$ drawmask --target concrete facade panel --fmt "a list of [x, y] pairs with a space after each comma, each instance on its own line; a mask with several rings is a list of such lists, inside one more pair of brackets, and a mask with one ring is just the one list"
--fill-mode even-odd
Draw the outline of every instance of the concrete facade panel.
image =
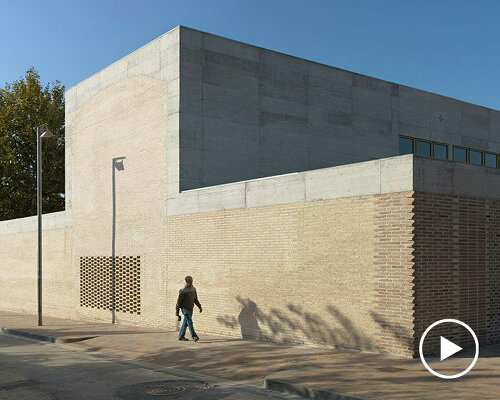
[[405, 86], [400, 85], [399, 90], [399, 110], [402, 111], [403, 110], [419, 114], [428, 116], [431, 111], [431, 94], [429, 93]]
[[303, 174], [291, 174], [277, 177], [250, 181], [246, 184], [246, 207], [251, 208], [265, 206], [271, 204], [287, 204], [305, 201], [305, 183]]
[[309, 73], [311, 78], [315, 77], [320, 79], [321, 81], [332, 82], [336, 82], [347, 87], [352, 87], [353, 77], [353, 73], [348, 71], [316, 63], [309, 63]]

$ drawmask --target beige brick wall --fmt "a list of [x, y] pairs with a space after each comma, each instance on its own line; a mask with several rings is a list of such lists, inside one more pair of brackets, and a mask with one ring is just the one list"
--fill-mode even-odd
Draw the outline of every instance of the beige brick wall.
[[[6, 310], [24, 312], [33, 314], [37, 312], [37, 231], [33, 231], [0, 236], [0, 308]], [[71, 260], [71, 230], [67, 229], [44, 230], [43, 237], [44, 250], [43, 255], [43, 314], [57, 316], [67, 316], [74, 312], [74, 299], [78, 293], [77, 283], [79, 278], [69, 267]]]
[[[116, 205], [115, 234], [115, 256], [141, 256], [141, 315], [117, 313], [118, 322], [130, 322], [136, 324], [160, 324], [164, 319], [164, 305], [161, 300], [165, 291], [165, 227], [164, 223], [166, 194], [166, 104], [167, 82], [153, 78], [140, 75], [125, 79], [101, 91], [80, 108], [72, 124], [73, 155], [73, 232], [75, 240], [71, 267], [75, 272], [80, 270], [80, 257], [108, 257], [112, 255], [113, 230], [113, 217], [112, 158], [124, 157], [124, 171], [115, 170], [115, 199]], [[110, 311], [79, 306], [78, 297], [75, 307], [81, 317], [110, 321]]]
[[[333, 200], [167, 217], [168, 302], [173, 313], [176, 295], [185, 275], [193, 275], [205, 312], [195, 315], [195, 325], [201, 331], [287, 342], [315, 344], [410, 355], [413, 329], [412, 308], [411, 218], [412, 200], [411, 193], [345, 198]], [[391, 249], [384, 240], [384, 236], [390, 242]]]
[[[126, 155], [125, 171], [117, 171], [116, 255], [139, 255], [141, 259], [141, 315], [117, 313], [117, 322], [164, 328], [178, 328], [174, 313], [176, 296], [186, 274], [193, 275], [205, 312], [195, 315], [195, 325], [200, 334], [214, 333], [282, 342], [302, 343], [385, 352], [409, 356], [408, 345], [412, 335], [411, 252], [411, 223], [412, 193], [356, 197], [166, 217], [164, 213], [161, 168], [157, 170], [157, 183], [153, 178], [144, 187], [137, 173], [145, 168], [133, 154], [120, 152], [112, 155]], [[82, 154], [74, 153], [75, 169], [79, 175], [74, 182], [74, 221], [72, 229], [46, 231], [44, 262], [44, 310], [46, 315], [111, 322], [111, 311], [79, 306], [79, 258], [86, 256], [109, 256], [111, 252], [111, 161], [99, 165], [94, 172], [85, 174], [85, 163], [78, 165], [85, 152], [81, 142]], [[4, 288], [1, 298], [2, 309], [36, 312], [36, 231], [9, 236], [0, 235], [0, 252], [10, 257], [9, 266], [14, 272], [0, 281]], [[163, 154], [149, 152], [148, 160], [161, 165]], [[80, 133], [76, 120], [75, 141]], [[108, 132], [113, 128], [105, 125], [101, 131]], [[109, 158], [102, 154], [95, 162]]]
[[[112, 253], [113, 214], [112, 158], [124, 156], [124, 171], [116, 171], [115, 256], [141, 256], [141, 315], [117, 313], [117, 322], [161, 326], [165, 326], [165, 287], [166, 265], [164, 220], [166, 213], [166, 110], [167, 82], [141, 75], [123, 79], [103, 90], [80, 106], [71, 124], [72, 140], [72, 208], [73, 224], [71, 228], [44, 230], [43, 275], [43, 306], [45, 315], [111, 321], [111, 311], [80, 307], [80, 257], [92, 256], [109, 257]], [[8, 235], [0, 235], [0, 248], [2, 275], [0, 280], [1, 308], [35, 313], [37, 308], [36, 290], [37, 268], [37, 232], [32, 231]]]

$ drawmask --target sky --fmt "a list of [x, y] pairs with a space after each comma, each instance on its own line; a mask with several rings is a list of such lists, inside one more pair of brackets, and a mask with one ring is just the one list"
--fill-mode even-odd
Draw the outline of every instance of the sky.
[[44, 82], [60, 81], [69, 88], [178, 25], [182, 25], [292, 55], [500, 110], [500, 1], [422, 0], [417, 1], [355, 0], [118, 0], [0, 0], [0, 86], [18, 79], [29, 67], [35, 66]]

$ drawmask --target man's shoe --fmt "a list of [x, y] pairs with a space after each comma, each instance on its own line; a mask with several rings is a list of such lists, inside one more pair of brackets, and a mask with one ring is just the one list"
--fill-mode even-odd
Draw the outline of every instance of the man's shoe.
[[195, 337], [192, 339], [196, 342], [199, 341], [199, 337], [195, 336], [197, 337]]
[[178, 340], [181, 341], [187, 341], [190, 340], [184, 337], [179, 337]]

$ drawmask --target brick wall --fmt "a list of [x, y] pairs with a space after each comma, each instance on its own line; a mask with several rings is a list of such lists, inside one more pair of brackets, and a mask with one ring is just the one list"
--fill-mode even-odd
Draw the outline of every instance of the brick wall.
[[[159, 327], [178, 328], [173, 315], [176, 296], [185, 275], [193, 275], [205, 312], [195, 316], [195, 324], [200, 333], [214, 333], [282, 342], [303, 343], [384, 352], [407, 357], [417, 355], [419, 339], [426, 327], [440, 318], [457, 318], [469, 324], [477, 333], [482, 344], [499, 342], [500, 318], [500, 201], [414, 192], [397, 193], [173, 216], [152, 220], [119, 218], [119, 255], [125, 250], [141, 256], [141, 315], [118, 313], [118, 322]], [[92, 240], [90, 232], [75, 245], [75, 228], [47, 230], [44, 237], [51, 245], [44, 254], [44, 310], [47, 315], [109, 321], [110, 311], [79, 307], [78, 266], [74, 259], [85, 253], [107, 253], [110, 242], [105, 225], [101, 226], [93, 219], [86, 219], [95, 231]], [[34, 313], [36, 308], [36, 231], [0, 236], [0, 253], [2, 257], [1, 308]], [[436, 331], [425, 348], [427, 352], [436, 351], [439, 334], [466, 346], [471, 344], [465, 331], [452, 325], [447, 325]], [[81, 222], [74, 226], [83, 230]]]
[[375, 228], [374, 235], [376, 252], [374, 263], [377, 269], [376, 284], [376, 301], [374, 305], [373, 317], [382, 329], [381, 335], [377, 339], [387, 353], [413, 355], [413, 337], [414, 333], [413, 318], [413, 258], [412, 254], [413, 236], [413, 192], [403, 192], [376, 196], [374, 197], [375, 205]]
[[[140, 325], [165, 326], [165, 249], [164, 245], [165, 229], [164, 223], [166, 195], [166, 105], [167, 82], [143, 74], [122, 79], [117, 83], [108, 86], [79, 107], [78, 112], [72, 122], [73, 197], [72, 206], [73, 221], [72, 232], [74, 240], [72, 259], [67, 269], [78, 275], [81, 270], [81, 259], [87, 257], [102, 260], [112, 256], [113, 250], [117, 257], [140, 257], [140, 311], [139, 315], [134, 301], [128, 297], [130, 303], [126, 308], [133, 309], [137, 312], [116, 312], [117, 322]], [[110, 310], [80, 304], [82, 294], [80, 290], [73, 304], [80, 318], [111, 321]], [[90, 274], [92, 281], [87, 280], [85, 284], [98, 288], [111, 283], [106, 263], [98, 263], [102, 275]], [[122, 170], [114, 168], [115, 179], [113, 188], [113, 160], [117, 157], [125, 157]], [[120, 276], [116, 275], [116, 296], [120, 296]], [[113, 219], [113, 203], [115, 203], [115, 214]], [[124, 278], [124, 282], [133, 280]]]
[[[33, 314], [37, 313], [37, 231], [0, 235], [0, 309], [5, 310]], [[59, 316], [71, 315], [75, 309], [73, 299], [78, 296], [78, 275], [72, 272], [70, 268], [72, 248], [71, 243], [71, 229], [51, 229], [43, 231], [43, 292], [42, 301], [44, 315]]]
[[489, 201], [486, 205], [486, 221], [487, 225], [486, 236], [486, 247], [487, 249], [486, 258], [486, 337], [488, 343], [500, 343], [500, 202]]
[[[415, 278], [415, 351], [418, 351], [418, 342], [424, 330], [434, 321], [445, 318], [456, 318], [468, 324], [477, 334], [481, 344], [499, 342], [500, 314], [499, 296], [500, 278], [500, 201], [425, 193], [414, 194], [415, 230], [414, 244]], [[446, 324], [435, 330], [433, 336], [426, 340], [425, 352], [437, 351], [440, 334], [465, 346], [472, 346], [471, 337], [466, 331], [451, 324]]]
[[[167, 81], [142, 75], [137, 75], [119, 80], [80, 104], [71, 124], [72, 142], [72, 208], [66, 212], [72, 214], [72, 225], [66, 229], [49, 229], [44, 232], [43, 275], [43, 300], [46, 315], [111, 322], [112, 318], [110, 310], [80, 304], [85, 290], [81, 290], [81, 257], [109, 258], [114, 251], [117, 257], [140, 257], [140, 313], [116, 312], [116, 320], [120, 323], [166, 327], [165, 285], [166, 265], [165, 251], [166, 179]], [[9, 235], [0, 235], [0, 307], [9, 310], [36, 313], [36, 253], [37, 235], [35, 226], [33, 231]], [[109, 295], [111, 280], [105, 268], [100, 268], [99, 273], [91, 274], [91, 281], [86, 280], [86, 285], [99, 288], [107, 285]], [[115, 295], [119, 298], [125, 286], [119, 282], [137, 281], [117, 275], [115, 281]], [[112, 178], [114, 157], [125, 157], [122, 170], [115, 170], [114, 191]], [[136, 301], [130, 296], [123, 296], [134, 310]], [[116, 206], [113, 219], [113, 201]]]
[[[161, 216], [162, 209], [154, 210], [157, 200], [146, 206], [134, 196], [135, 164], [140, 160], [126, 153], [125, 168], [117, 178], [117, 256], [136, 255], [141, 256], [141, 314], [117, 312], [117, 323], [160, 327], [177, 328], [173, 312], [177, 293], [187, 273], [194, 276], [205, 311], [194, 318], [200, 333], [208, 332], [283, 342], [304, 343], [385, 352], [406, 355], [408, 338], [411, 333], [411, 273], [411, 193], [358, 197], [194, 214], [152, 219], [152, 215]], [[111, 249], [111, 213], [110, 180], [83, 173], [84, 164], [74, 167], [80, 176], [75, 181], [74, 212], [78, 219], [70, 229], [46, 231], [44, 259], [44, 315], [111, 322], [110, 310], [80, 306], [80, 257], [109, 257]], [[2, 275], [0, 305], [5, 309], [36, 313], [36, 231], [0, 237], [2, 264], [14, 272]], [[161, 196], [161, 175], [156, 186], [150, 184], [147, 197]], [[78, 164], [86, 152], [83, 142], [73, 157]], [[80, 131], [75, 120], [74, 136], [78, 143]], [[110, 173], [106, 164], [94, 173]], [[98, 182], [104, 182], [88, 192], [83, 191]], [[136, 210], [141, 206], [145, 216]], [[101, 131], [110, 132], [112, 125]]]
[[195, 325], [200, 331], [286, 342], [316, 344], [410, 355], [412, 333], [411, 260], [411, 192], [391, 195], [344, 198], [332, 200], [167, 217], [168, 304], [174, 305], [176, 295], [185, 275], [193, 275], [205, 312], [195, 315]]

